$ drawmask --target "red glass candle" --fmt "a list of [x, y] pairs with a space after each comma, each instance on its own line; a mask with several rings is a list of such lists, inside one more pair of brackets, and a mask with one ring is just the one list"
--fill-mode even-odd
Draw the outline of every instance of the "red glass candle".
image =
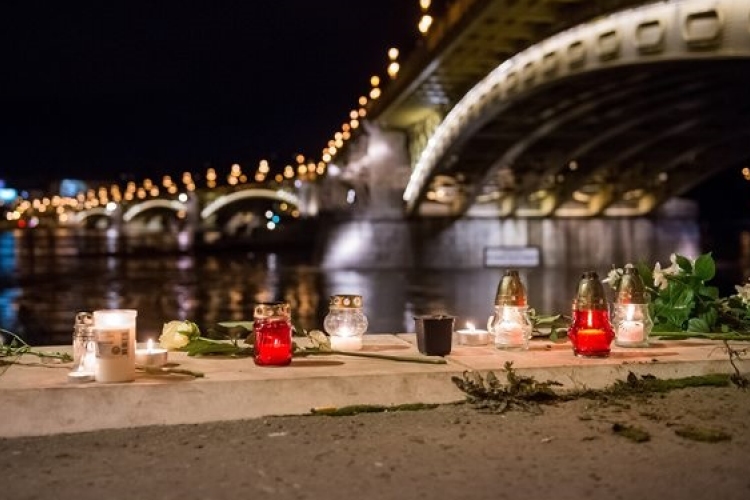
[[259, 304], [255, 309], [254, 322], [255, 341], [254, 348], [254, 360], [257, 365], [266, 366], [285, 366], [290, 364], [292, 359], [292, 330], [290, 316], [290, 305], [285, 302]]
[[575, 310], [573, 313], [573, 322], [568, 332], [568, 335], [573, 345], [574, 353], [579, 356], [590, 357], [605, 357], [609, 356], [611, 349], [611, 343], [614, 338], [614, 333], [609, 320], [609, 315], [607, 310], [599, 310], [590, 309], [586, 310]]
[[609, 312], [603, 288], [596, 272], [590, 271], [584, 273], [578, 285], [578, 292], [573, 305], [573, 320], [568, 331], [568, 336], [572, 343], [575, 355], [586, 357], [608, 357], [611, 350], [611, 344], [615, 336], [609, 317]]

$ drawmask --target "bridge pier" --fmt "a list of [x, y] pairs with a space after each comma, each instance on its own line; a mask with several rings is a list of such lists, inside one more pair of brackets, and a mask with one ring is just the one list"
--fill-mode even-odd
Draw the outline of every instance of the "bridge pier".
[[540, 267], [549, 269], [562, 268], [596, 269], [603, 273], [614, 265], [621, 266], [629, 262], [668, 260], [669, 254], [675, 252], [687, 255], [697, 255], [700, 251], [700, 233], [695, 212], [689, 202], [673, 200], [652, 216], [635, 218], [572, 218], [568, 219], [466, 218], [456, 220], [444, 218], [409, 219], [397, 218], [380, 218], [337, 220], [322, 220], [319, 236], [319, 263], [323, 268], [380, 269], [477, 269], [486, 267], [485, 252], [488, 247], [535, 247], [539, 249]]

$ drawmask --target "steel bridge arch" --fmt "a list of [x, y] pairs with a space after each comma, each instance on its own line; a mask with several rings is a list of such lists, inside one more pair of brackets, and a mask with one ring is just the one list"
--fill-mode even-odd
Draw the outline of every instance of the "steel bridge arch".
[[202, 220], [208, 219], [223, 207], [240, 200], [246, 199], [261, 198], [269, 199], [287, 203], [296, 207], [300, 207], [301, 202], [297, 195], [281, 189], [276, 190], [259, 188], [245, 189], [247, 190], [238, 191], [222, 196], [214, 200], [204, 207], [200, 214]]
[[123, 213], [123, 221], [127, 223], [133, 220], [138, 215], [148, 210], [158, 208], [162, 208], [177, 212], [183, 211], [187, 209], [186, 204], [177, 200], [157, 199], [151, 199], [131, 206]]
[[[703, 60], [720, 58], [733, 59], [750, 59], [750, 3], [745, 0], [682, 0], [655, 3], [621, 11], [564, 31], [532, 46], [505, 61], [472, 88], [448, 113], [437, 127], [418, 158], [403, 195], [407, 215], [416, 212], [441, 164], [449, 162], [453, 152], [474, 133], [509, 106], [532, 91], [575, 76], [613, 68], [666, 62]], [[544, 134], [539, 128], [535, 133]]]

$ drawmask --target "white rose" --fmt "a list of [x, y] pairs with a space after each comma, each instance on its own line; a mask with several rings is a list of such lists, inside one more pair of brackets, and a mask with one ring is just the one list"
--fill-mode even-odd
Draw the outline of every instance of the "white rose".
[[183, 321], [175, 320], [164, 324], [159, 340], [161, 347], [170, 350], [177, 350], [186, 346], [193, 337], [197, 337], [200, 333], [196, 324], [189, 321]]

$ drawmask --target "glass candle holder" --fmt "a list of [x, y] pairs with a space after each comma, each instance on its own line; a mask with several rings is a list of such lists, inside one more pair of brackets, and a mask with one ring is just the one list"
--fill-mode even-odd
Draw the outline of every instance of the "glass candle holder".
[[622, 347], [648, 347], [648, 339], [653, 323], [649, 311], [648, 296], [641, 278], [636, 268], [629, 264], [625, 269], [617, 289], [612, 321], [615, 332], [615, 344]]
[[254, 354], [254, 362], [261, 366], [286, 366], [290, 364], [292, 359], [292, 331], [290, 307], [289, 302], [271, 302], [258, 304], [254, 311], [254, 331], [255, 335]]
[[568, 336], [572, 343], [575, 355], [583, 357], [608, 357], [611, 351], [611, 344], [614, 337], [614, 332], [610, 323], [608, 307], [601, 282], [596, 272], [588, 271], [583, 274], [578, 286], [578, 292], [573, 304], [573, 319], [568, 331]]
[[97, 382], [127, 382], [135, 379], [135, 363], [136, 323], [137, 311], [128, 309], [113, 309], [109, 310], [98, 310], [93, 312], [95, 343], [96, 341], [96, 362], [95, 378]]
[[71, 370], [68, 374], [68, 380], [73, 383], [91, 382], [95, 380], [96, 360], [96, 345], [92, 314], [88, 312], [79, 312], [76, 316], [72, 341], [73, 359], [73, 365]]
[[487, 328], [494, 336], [495, 347], [504, 350], [527, 350], [533, 329], [528, 312], [527, 297], [526, 292], [517, 270], [507, 270], [499, 283], [495, 300], [494, 314], [488, 320]]
[[335, 295], [330, 297], [329, 311], [324, 320], [324, 329], [330, 336], [331, 347], [333, 350], [352, 351], [361, 350], [363, 343], [362, 338], [368, 327], [368, 321], [363, 311], [363, 301], [361, 295]]

